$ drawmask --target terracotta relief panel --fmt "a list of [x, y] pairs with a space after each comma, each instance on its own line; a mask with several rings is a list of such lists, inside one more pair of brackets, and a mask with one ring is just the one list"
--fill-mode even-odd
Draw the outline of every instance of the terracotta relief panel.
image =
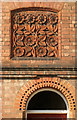
[[58, 57], [58, 46], [59, 42], [58, 35], [58, 12], [46, 11], [33, 11], [19, 10], [21, 11], [12, 12], [12, 14], [11, 18], [12, 22], [11, 26], [12, 32], [11, 36], [12, 40], [11, 49], [11, 57], [16, 57], [21, 58], [19, 57], [28, 58], [36, 58], [41, 57], [39, 58], [45, 57], [43, 58], [54, 57]]

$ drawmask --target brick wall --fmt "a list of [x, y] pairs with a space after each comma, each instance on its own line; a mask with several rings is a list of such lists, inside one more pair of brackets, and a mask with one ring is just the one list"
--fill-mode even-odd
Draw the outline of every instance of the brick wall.
[[[74, 28], [75, 20], [75, 3], [71, 2], [73, 3], [53, 3], [47, 2], [47, 4], [45, 3], [35, 3], [31, 2], [27, 3], [28, 2], [20, 4], [19, 2], [13, 2], [7, 3], [3, 2], [2, 5], [2, 40], [3, 38], [2, 45], [2, 60], [3, 66], [11, 67], [15, 66], [20, 67], [33, 66], [37, 67], [38, 66], [52, 65], [57, 66], [71, 66], [73, 67], [75, 63], [75, 44], [76, 46], [75, 39], [75, 26]], [[37, 7], [35, 6], [40, 7], [49, 7], [54, 9], [55, 8], [60, 11], [61, 11], [61, 29], [59, 38], [60, 36], [61, 38], [60, 44], [61, 48], [60, 50], [61, 56], [62, 57], [58, 60], [45, 61], [41, 60], [41, 62], [38, 61], [40, 60], [35, 61], [37, 60], [32, 60], [24, 61], [23, 59], [23, 63], [21, 60], [17, 61], [19, 60], [14, 60], [10, 59], [10, 28], [11, 24], [10, 11], [18, 8], [29, 7]], [[8, 60], [8, 64], [7, 62]]]
[[[58, 2], [60, 3], [54, 2], [8, 2], [2, 2], [2, 39], [1, 43], [2, 47], [2, 56], [1, 54], [2, 62], [2, 70], [4, 71], [0, 71], [0, 74], [2, 74], [2, 92], [3, 90], [2, 97], [2, 117], [5, 118], [22, 118], [23, 116], [23, 104], [22, 106], [22, 110], [18, 110], [20, 109], [20, 102], [25, 90], [29, 87], [33, 85], [34, 85], [35, 90], [38, 86], [39, 87], [38, 83], [36, 88], [35, 83], [42, 81], [43, 82], [45, 79], [45, 82], [53, 79], [55, 82], [54, 78], [56, 78], [58, 83], [58, 77], [60, 80], [60, 85], [56, 85], [54, 81], [54, 83], [51, 87], [56, 89], [62, 92], [66, 93], [66, 95], [64, 94], [69, 104], [70, 111], [69, 116], [71, 118], [77, 118], [77, 110], [75, 110], [77, 105], [77, 87], [76, 77], [77, 79], [76, 70], [75, 66], [76, 67], [75, 63], [76, 55], [75, 46], [76, 48], [77, 44], [75, 40], [75, 29], [75, 7], [76, 7], [74, 2]], [[61, 12], [61, 19], [60, 23], [61, 27], [60, 34], [61, 39], [60, 44], [61, 47], [60, 52], [61, 56], [59, 59], [45, 60], [16, 60], [10, 59], [11, 33], [11, 14], [10, 16], [11, 10], [22, 8], [24, 7], [46, 7], [55, 9], [55, 8]], [[42, 88], [43, 84], [43, 83], [40, 83], [40, 88]], [[71, 96], [73, 96], [75, 104], [74, 102], [73, 104], [72, 98]], [[30, 88], [29, 95], [32, 94], [31, 90]], [[49, 86], [48, 82], [45, 87], [49, 87]], [[68, 89], [70, 92], [71, 93], [68, 93]], [[25, 89], [23, 89], [25, 84]], [[64, 89], [67, 88], [67, 90]]]
[[[41, 88], [50, 87], [48, 88], [53, 88], [57, 89], [63, 93], [63, 94], [67, 94], [65, 96], [69, 104], [70, 113], [69, 114], [70, 116], [68, 117], [73, 118], [75, 117], [75, 112], [74, 107], [75, 109], [74, 105], [76, 105], [72, 103], [75, 101], [72, 101], [73, 98], [75, 98], [75, 90], [74, 85], [71, 84], [75, 84], [75, 81], [74, 80], [70, 81], [69, 79], [68, 83], [66, 80], [61, 80], [59, 81], [60, 83], [61, 84], [57, 86], [59, 87], [58, 88], [54, 85], [56, 85], [55, 82], [51, 84], [53, 85], [48, 85], [48, 83], [46, 81], [48, 81], [48, 78], [44, 78], [39, 80], [30, 80], [30, 78], [26, 80], [21, 79], [23, 80], [17, 80], [19, 79], [14, 80], [10, 80], [12, 79], [8, 80], [4, 79], [3, 82], [3, 100], [2, 104], [3, 109], [2, 113], [3, 111], [3, 118], [13, 118], [15, 117], [22, 118], [23, 114], [23, 111], [25, 111], [25, 105], [24, 107], [25, 103], [24, 100], [26, 100], [26, 97], [32, 94], [34, 90], [35, 91], [36, 91], [38, 87], [39, 89]], [[42, 86], [42, 82], [39, 86], [38, 83], [35, 87], [35, 82], [36, 83], [39, 82], [40, 84], [41, 80], [44, 84], [43, 79], [45, 82], [45, 84], [46, 85]], [[32, 87], [33, 84], [34, 86], [34, 87], [29, 90], [25, 95], [25, 97], [24, 94], [27, 89], [29, 89], [30, 85]], [[67, 88], [67, 91], [65, 90], [66, 89], [62, 90], [65, 85], [65, 88]], [[52, 79], [54, 81], [54, 78], [53, 78], [49, 78], [50, 82], [51, 80]], [[72, 98], [71, 97], [72, 95], [74, 97]], [[68, 92], [69, 90], [70, 92], [69, 94]], [[69, 95], [71, 92], [71, 96]], [[62, 87], [60, 86], [61, 85], [63, 85]], [[66, 91], [65, 92], [65, 93], [62, 92]], [[22, 102], [22, 104], [19, 103]], [[21, 109], [21, 110], [18, 109], [22, 108]], [[22, 98], [23, 95], [24, 97]], [[23, 99], [22, 101], [20, 100]], [[72, 87], [72, 91], [71, 89]], [[68, 94], [68, 98], [67, 96]], [[21, 104], [21, 108], [20, 106]], [[70, 100], [69, 98], [70, 97]], [[70, 101], [71, 100], [71, 103]]]
[[[0, 70], [2, 66], [1, 59], [2, 47], [1, 45], [2, 39], [1, 35], [2, 37], [1, 25], [2, 27], [2, 4], [0, 2]], [[2, 80], [0, 80], [0, 120], [2, 117]]]

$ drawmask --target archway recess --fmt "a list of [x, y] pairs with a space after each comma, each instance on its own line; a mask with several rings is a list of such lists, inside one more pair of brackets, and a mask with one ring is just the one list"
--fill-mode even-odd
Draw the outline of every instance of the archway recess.
[[27, 105], [26, 110], [68, 110], [68, 104], [66, 100], [63, 95], [59, 92], [51, 88], [44, 88], [40, 89], [33, 93], [30, 97], [27, 102], [27, 104], [26, 107]]
[[27, 119], [31, 119], [33, 118], [28, 118], [32, 116], [34, 119], [34, 113], [37, 118], [37, 116], [40, 117], [38, 116], [39, 114], [41, 118], [41, 114], [44, 118], [43, 114], [44, 115], [46, 115], [48, 117], [55, 115], [58, 115], [59, 117], [63, 117], [63, 115], [67, 116], [68, 119], [69, 117], [69, 107], [67, 101], [63, 95], [58, 91], [52, 88], [44, 88], [40, 89], [34, 92], [29, 98], [26, 105], [26, 113], [25, 115]]

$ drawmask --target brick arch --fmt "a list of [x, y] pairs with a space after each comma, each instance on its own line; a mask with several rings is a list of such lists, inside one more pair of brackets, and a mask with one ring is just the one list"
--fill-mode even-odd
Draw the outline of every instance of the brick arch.
[[[8, 10], [12, 10], [25, 7], [46, 7], [55, 9], [55, 8], [60, 11], [60, 9], [61, 11], [63, 7], [65, 3], [66, 2], [28, 2], [24, 3], [26, 2], [21, 2], [21, 5], [20, 2], [13, 2], [8, 4], [7, 2], [8, 5], [5, 6], [5, 9], [8, 8]], [[4, 2], [3, 5], [5, 4]]]
[[67, 101], [69, 105], [69, 110], [74, 110], [76, 109], [75, 100], [75, 92], [74, 94], [75, 90], [73, 87], [74, 86], [71, 86], [69, 82], [65, 80], [61, 80], [60, 78], [54, 78], [56, 77], [52, 78], [49, 78], [45, 77], [43, 78], [32, 80], [27, 81], [24, 86], [20, 89], [18, 95], [16, 97], [15, 103], [15, 107], [20, 110], [25, 111], [26, 109], [26, 105], [29, 98], [32, 94], [33, 93], [39, 89], [46, 88], [52, 88], [57, 90], [63, 94]]

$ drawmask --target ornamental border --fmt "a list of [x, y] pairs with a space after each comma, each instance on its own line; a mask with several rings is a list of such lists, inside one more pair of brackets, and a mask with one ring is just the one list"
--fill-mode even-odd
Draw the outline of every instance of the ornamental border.
[[34, 92], [40, 89], [45, 88], [51, 88], [55, 89], [63, 94], [67, 101], [69, 105], [69, 110], [76, 110], [75, 95], [75, 90], [72, 85], [71, 86], [69, 82], [65, 80], [61, 80], [60, 78], [55, 78], [57, 77], [52, 78], [48, 77], [49, 78], [45, 77], [43, 78], [32, 80], [27, 81], [24, 86], [20, 89], [17, 96], [16, 97], [15, 103], [14, 105], [16, 109], [24, 111], [26, 110], [26, 105], [29, 98]]

